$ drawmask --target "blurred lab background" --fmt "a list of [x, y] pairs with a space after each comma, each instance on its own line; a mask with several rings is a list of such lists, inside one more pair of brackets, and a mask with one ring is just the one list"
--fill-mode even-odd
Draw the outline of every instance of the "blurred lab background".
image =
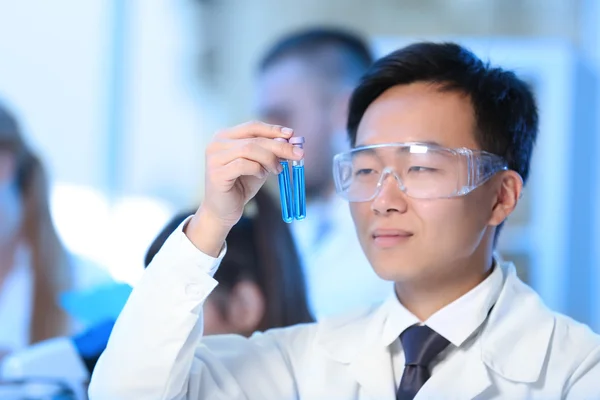
[[366, 37], [376, 56], [381, 56], [415, 39], [456, 40], [489, 61], [514, 70], [533, 85], [541, 111], [540, 135], [534, 155], [531, 179], [518, 210], [501, 235], [499, 250], [503, 257], [515, 261], [521, 277], [533, 286], [551, 307], [600, 330], [600, 61], [600, 2], [595, 0], [235, 0], [54, 0], [0, 0], [0, 101], [14, 112], [30, 145], [39, 154], [49, 173], [51, 214], [58, 233], [70, 252], [101, 267], [117, 281], [134, 284], [143, 270], [144, 255], [152, 240], [176, 212], [194, 207], [202, 200], [204, 171], [203, 148], [215, 130], [254, 118], [253, 99], [257, 65], [268, 47], [281, 36], [297, 29], [317, 25], [348, 28]]

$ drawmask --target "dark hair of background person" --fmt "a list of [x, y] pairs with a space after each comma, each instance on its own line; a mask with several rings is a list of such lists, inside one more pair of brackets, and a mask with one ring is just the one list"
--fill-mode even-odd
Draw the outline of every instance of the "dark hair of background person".
[[[252, 201], [256, 207], [256, 214], [251, 217], [245, 215], [232, 229], [227, 237], [227, 252], [214, 278], [220, 283], [216, 290], [230, 291], [239, 281], [248, 280], [256, 283], [265, 297], [266, 312], [257, 330], [263, 331], [272, 328], [289, 326], [314, 321], [308, 307], [305, 281], [299, 257], [289, 228], [281, 219], [279, 208], [265, 188], [261, 189]], [[186, 212], [178, 215], [171, 220], [152, 243], [145, 257], [145, 264], [147, 267], [169, 236], [184, 220], [195, 212]]]
[[29, 341], [33, 343], [66, 333], [68, 317], [58, 304], [58, 297], [60, 292], [69, 288], [72, 282], [71, 272], [68, 255], [58, 236], [51, 217], [49, 202], [48, 184], [46, 175], [40, 159], [31, 150], [24, 139], [18, 121], [5, 106], [0, 103], [0, 151], [7, 151], [15, 157], [15, 174], [14, 181], [23, 204], [23, 217], [21, 233], [31, 252], [31, 259], [33, 274], [33, 309]]
[[[469, 50], [455, 43], [439, 43], [423, 42], [413, 44], [393, 52], [375, 62], [363, 77], [351, 96], [347, 126], [350, 143], [355, 148], [358, 128], [362, 118], [367, 109], [383, 92], [397, 85], [406, 85], [417, 82], [428, 82], [441, 91], [450, 91], [462, 93], [469, 98], [473, 107], [476, 122], [475, 137], [482, 150], [504, 157], [510, 169], [519, 173], [525, 183], [528, 179], [532, 154], [538, 132], [538, 110], [531, 88], [511, 71], [491, 66], [481, 60]], [[501, 228], [496, 229], [496, 239]]]
[[263, 72], [269, 67], [283, 59], [292, 56], [298, 56], [308, 61], [314, 68], [315, 73], [324, 75], [329, 81], [341, 80], [353, 86], [373, 62], [373, 57], [367, 43], [362, 40], [361, 36], [340, 28], [315, 27], [297, 31], [287, 35], [273, 45], [259, 63], [259, 72]]

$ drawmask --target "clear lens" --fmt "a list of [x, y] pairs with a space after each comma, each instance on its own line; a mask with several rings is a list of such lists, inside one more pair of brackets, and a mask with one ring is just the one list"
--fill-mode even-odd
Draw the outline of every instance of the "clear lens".
[[500, 169], [505, 169], [504, 162], [498, 162], [499, 157], [487, 153], [470, 151], [466, 149], [450, 149], [419, 143], [408, 143], [404, 144], [390, 144], [361, 147], [348, 152], [336, 155], [334, 159], [334, 177], [338, 193], [351, 202], [369, 201], [375, 197], [381, 186], [391, 179], [409, 196], [422, 199], [445, 198], [465, 194], [488, 179]]

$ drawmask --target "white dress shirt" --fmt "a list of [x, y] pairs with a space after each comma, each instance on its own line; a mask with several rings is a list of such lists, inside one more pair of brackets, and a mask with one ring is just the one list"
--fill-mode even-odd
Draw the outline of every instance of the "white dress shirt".
[[378, 277], [370, 265], [361, 247], [349, 209], [348, 203], [335, 194], [327, 200], [309, 203], [307, 207], [307, 215], [305, 220], [292, 222], [291, 227], [303, 266], [307, 287], [309, 306], [317, 320], [327, 316], [338, 315], [368, 305], [378, 304], [385, 300], [392, 289], [393, 284]]
[[485, 321], [491, 309], [499, 296], [503, 283], [503, 276], [501, 267], [495, 266], [491, 274], [482, 282], [472, 290], [430, 316], [426, 321], [422, 322], [408, 310], [394, 296], [383, 306], [388, 308], [389, 317], [383, 332], [384, 344], [390, 345], [396, 386], [399, 386], [404, 369], [404, 354], [399, 335], [410, 326], [418, 324], [426, 325], [449, 341], [449, 346], [433, 361], [431, 375], [435, 374], [439, 369], [443, 368], [446, 360], [450, 359], [455, 351], [466, 342], [469, 338], [473, 337]]

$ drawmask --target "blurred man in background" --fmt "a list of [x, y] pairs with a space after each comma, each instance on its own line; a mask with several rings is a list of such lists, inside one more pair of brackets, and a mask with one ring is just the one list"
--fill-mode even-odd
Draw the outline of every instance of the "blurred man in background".
[[305, 161], [307, 212], [306, 220], [291, 225], [303, 261], [312, 311], [317, 318], [346, 311], [355, 307], [380, 301], [389, 293], [390, 284], [378, 278], [369, 266], [358, 241], [348, 207], [335, 193], [332, 172], [332, 157], [347, 147], [345, 127], [349, 97], [353, 89], [372, 62], [372, 56], [368, 46], [363, 39], [350, 32], [332, 28], [314, 28], [293, 33], [277, 42], [269, 49], [259, 65], [256, 96], [256, 109], [259, 119], [270, 123], [294, 128], [296, 136], [305, 136]]

